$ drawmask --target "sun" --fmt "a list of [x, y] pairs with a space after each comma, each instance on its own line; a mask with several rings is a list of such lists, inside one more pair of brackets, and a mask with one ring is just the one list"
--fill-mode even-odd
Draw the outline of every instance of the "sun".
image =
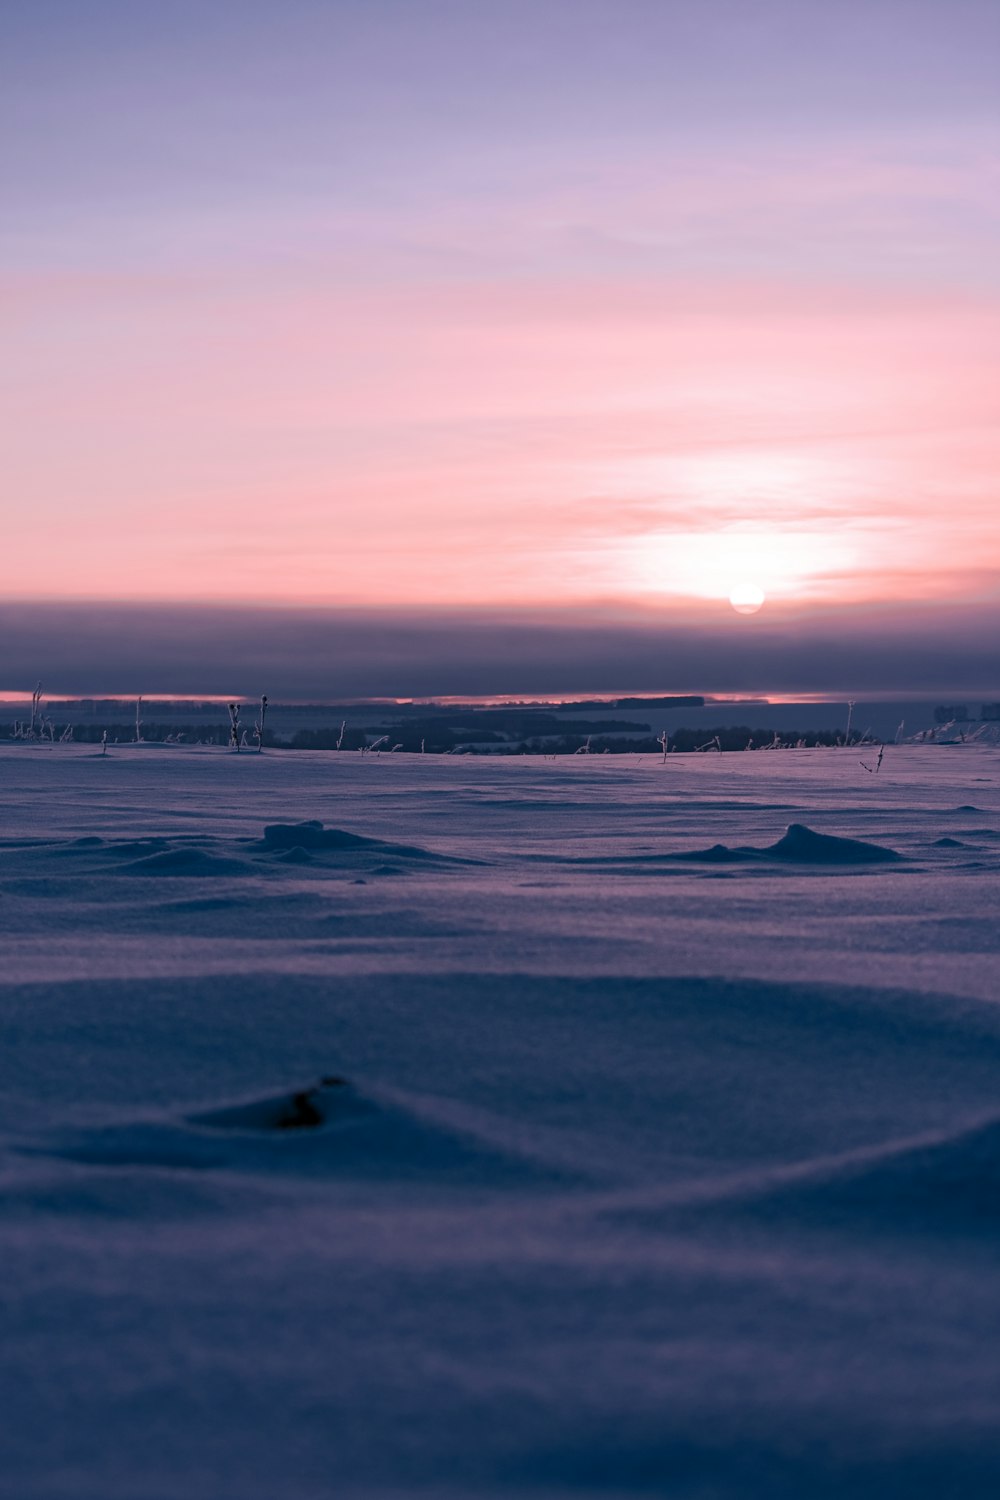
[[765, 593], [757, 584], [750, 582], [742, 582], [735, 585], [731, 590], [729, 596], [729, 601], [733, 609], [739, 614], [755, 614], [760, 610], [765, 601]]

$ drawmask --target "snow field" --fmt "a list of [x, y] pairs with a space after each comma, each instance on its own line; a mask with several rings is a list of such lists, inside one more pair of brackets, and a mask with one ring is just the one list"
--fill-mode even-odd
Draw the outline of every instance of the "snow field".
[[989, 746], [889, 748], [877, 778], [849, 751], [561, 760], [200, 752], [179, 747], [0, 746], [0, 1016], [0, 1139], [1, 1493], [17, 1500], [437, 1496], [919, 1497], [994, 1496], [1000, 1483], [995, 1267], [1000, 1225], [1000, 1011], [997, 1007], [1000, 758]]

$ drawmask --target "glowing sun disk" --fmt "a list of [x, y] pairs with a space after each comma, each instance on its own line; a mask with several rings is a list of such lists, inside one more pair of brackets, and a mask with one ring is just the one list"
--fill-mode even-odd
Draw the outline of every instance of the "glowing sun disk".
[[729, 601], [733, 609], [739, 614], [753, 614], [759, 611], [765, 602], [765, 596], [763, 590], [756, 584], [749, 582], [742, 582], [732, 588], [729, 595]]

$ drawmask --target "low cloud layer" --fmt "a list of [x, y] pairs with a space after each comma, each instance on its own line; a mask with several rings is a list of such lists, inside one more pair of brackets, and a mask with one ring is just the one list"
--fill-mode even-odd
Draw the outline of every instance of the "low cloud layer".
[[534, 612], [409, 612], [211, 608], [182, 605], [68, 604], [34, 602], [0, 607], [0, 635], [4, 644], [0, 691], [28, 691], [41, 679], [48, 695], [268, 695], [295, 700], [334, 700], [354, 697], [682, 692], [774, 694], [1000, 694], [996, 603], [934, 609], [922, 606], [865, 611], [832, 611], [806, 618], [764, 613], [754, 619], [699, 616], [686, 623], [624, 613]]

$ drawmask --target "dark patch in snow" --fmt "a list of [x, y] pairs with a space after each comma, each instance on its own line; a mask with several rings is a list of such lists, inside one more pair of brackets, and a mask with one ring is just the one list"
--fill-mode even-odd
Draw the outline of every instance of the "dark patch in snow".
[[[330, 1074], [313, 1085], [286, 1094], [189, 1116], [190, 1123], [218, 1130], [268, 1131], [316, 1128], [329, 1123], [335, 1112], [340, 1115], [359, 1113], [357, 1097], [343, 1078]], [[330, 1099], [334, 1091], [338, 1091], [338, 1100]], [[346, 1096], [339, 1093], [348, 1089]]]
[[533, 1147], [514, 1146], [494, 1129], [494, 1122], [453, 1103], [385, 1088], [363, 1092], [339, 1075], [327, 1075], [307, 1087], [174, 1117], [145, 1117], [83, 1132], [57, 1146], [19, 1146], [20, 1155], [53, 1157], [97, 1168], [193, 1171], [240, 1170], [261, 1174], [440, 1180], [494, 1188], [519, 1183], [579, 1180], [579, 1171], [549, 1162]]

